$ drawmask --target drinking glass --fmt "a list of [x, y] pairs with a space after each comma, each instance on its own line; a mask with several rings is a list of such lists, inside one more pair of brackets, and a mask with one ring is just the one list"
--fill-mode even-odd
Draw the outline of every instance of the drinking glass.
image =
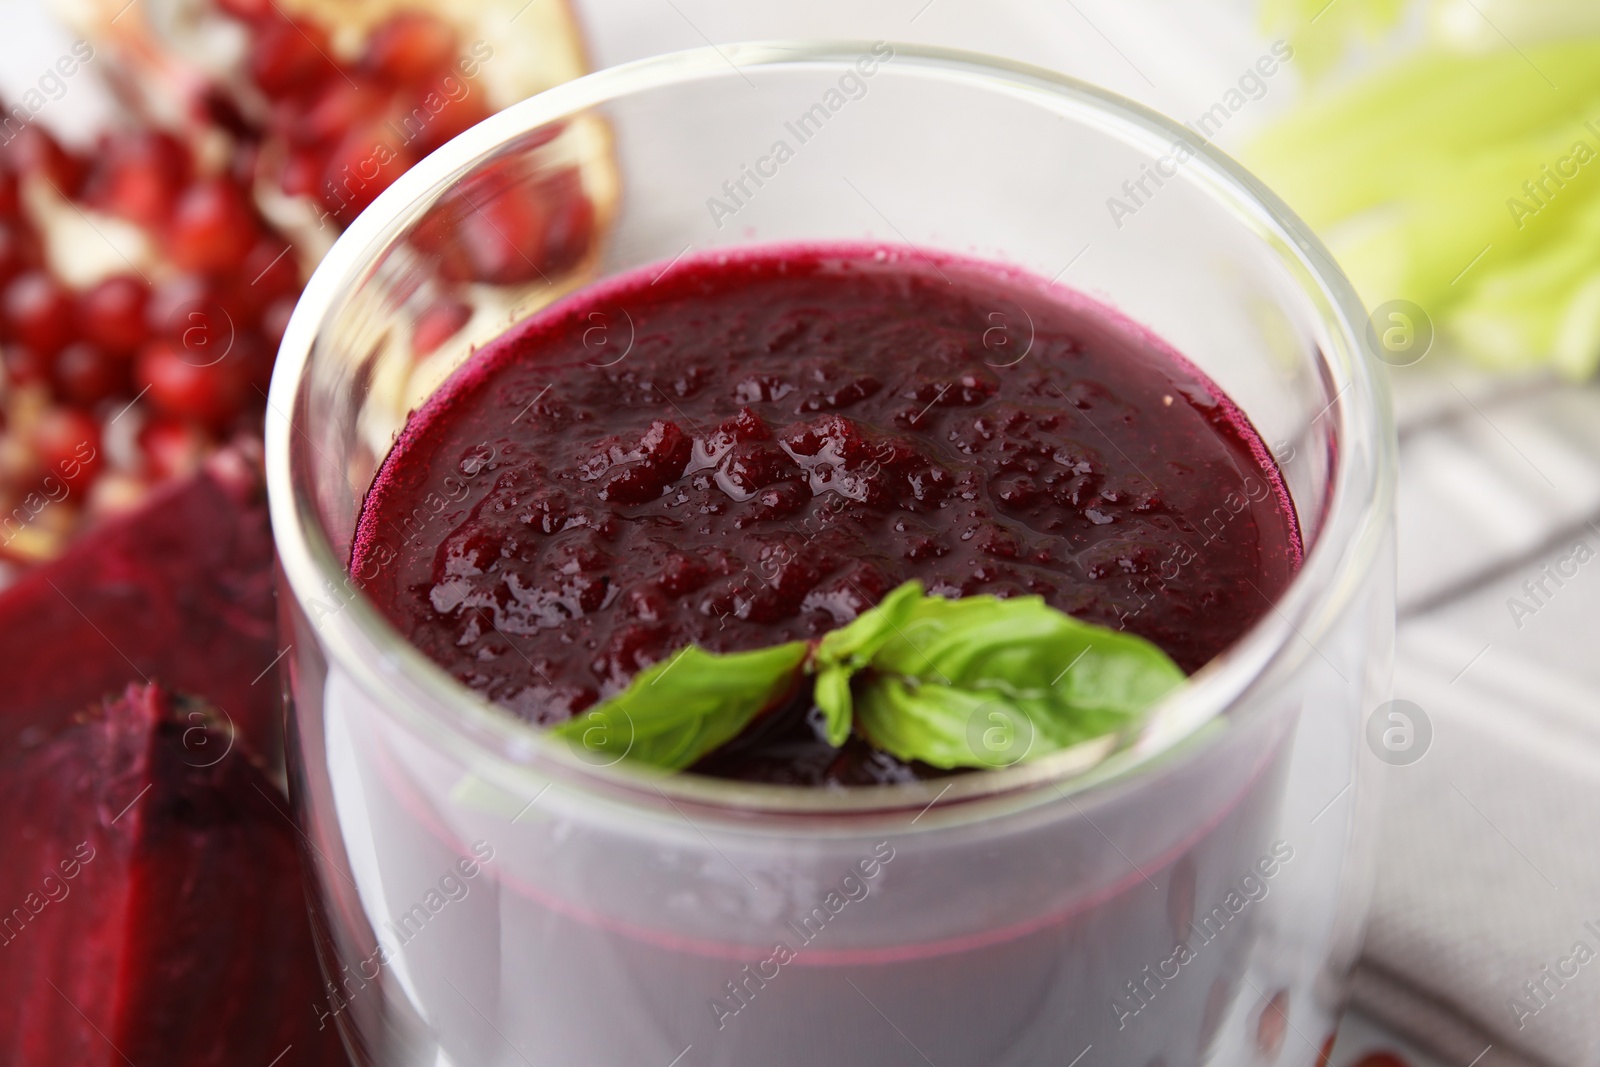
[[[1364, 727], [1387, 685], [1393, 626], [1393, 433], [1383, 386], [1365, 349], [1365, 312], [1325, 250], [1271, 193], [1190, 130], [1086, 83], [998, 59], [879, 42], [744, 44], [664, 56], [591, 75], [526, 100], [468, 131], [399, 179], [343, 235], [312, 278], [286, 332], [271, 391], [267, 458], [287, 642], [292, 787], [311, 861], [313, 922], [330, 983], [310, 1011], [339, 1028], [362, 1065], [1052, 1067], [1311, 1066], [1334, 1029], [1361, 928], [1369, 869], [1362, 846]], [[903, 785], [815, 790], [646, 772], [555, 743], [458, 684], [407, 643], [363, 595], [347, 561], [363, 496], [406, 415], [478, 346], [555, 300], [584, 300], [589, 285], [630, 270], [669, 271], [686, 256], [796, 241], [860, 241], [1000, 261], [1095, 298], [1182, 352], [1243, 408], [1281, 465], [1308, 551], [1296, 579], [1253, 629], [1127, 734], [993, 771]], [[554, 267], [464, 283], [449, 265], [485, 251], [496, 200], [570, 182], [581, 172], [594, 228]], [[626, 358], [632, 339], [625, 311], [597, 299], [587, 312], [596, 363]], [[985, 337], [997, 364], [1026, 357], [1027, 324], [1000, 306]], [[473, 315], [441, 348], [418, 344], [419, 325], [444, 300], [465, 302]], [[485, 452], [427, 458], [457, 468], [464, 496], [487, 492]], [[448, 508], [424, 501], [399, 536], [441, 539]]]

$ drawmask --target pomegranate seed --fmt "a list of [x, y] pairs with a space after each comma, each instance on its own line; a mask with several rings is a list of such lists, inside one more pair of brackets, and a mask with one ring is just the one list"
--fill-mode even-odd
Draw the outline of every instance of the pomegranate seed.
[[8, 169], [0, 168], [0, 217], [8, 220], [18, 217], [21, 207], [19, 188], [19, 184], [15, 173]]
[[244, 395], [249, 398], [258, 388], [263, 396], [270, 386], [273, 366], [276, 354], [276, 346], [269, 345], [260, 333], [251, 332], [242, 335], [234, 353], [230, 354], [229, 361], [236, 362], [235, 372], [244, 384]]
[[68, 198], [77, 197], [89, 170], [87, 162], [61, 145], [54, 136], [37, 123], [24, 126], [10, 146], [10, 157], [23, 175], [41, 177], [55, 187], [60, 194]]
[[142, 427], [138, 436], [138, 442], [148, 474], [156, 480], [166, 480], [185, 476], [197, 469], [211, 447], [210, 439], [203, 429], [191, 422], [157, 416]]
[[274, 112], [274, 127], [283, 133], [291, 144], [301, 146], [335, 142], [352, 127], [377, 115], [385, 105], [386, 95], [373, 86], [337, 78], [328, 82], [309, 105], [295, 101], [284, 101]]
[[25, 270], [39, 265], [42, 258], [42, 250], [36, 234], [21, 220], [0, 220], [0, 286]]
[[172, 261], [184, 270], [217, 271], [233, 266], [247, 253], [256, 239], [258, 230], [246, 193], [237, 186], [223, 179], [212, 179], [190, 185], [181, 195], [174, 208], [167, 235], [167, 252]]
[[274, 355], [282, 342], [282, 338], [297, 301], [297, 296], [285, 296], [279, 298], [266, 308], [261, 316], [259, 327], [262, 341]]
[[434, 15], [418, 11], [402, 11], [393, 15], [374, 29], [368, 38], [360, 63], [360, 69], [374, 76], [396, 84], [417, 84], [446, 70], [453, 61], [457, 48], [456, 34], [450, 26]]
[[316, 197], [320, 195], [320, 185], [327, 164], [319, 152], [309, 149], [290, 150], [284, 161], [279, 178], [280, 189], [287, 195], [297, 197]]
[[148, 227], [158, 226], [170, 215], [175, 201], [190, 176], [191, 161], [187, 148], [173, 136], [156, 130], [136, 130], [105, 136], [101, 141], [97, 160], [85, 194], [86, 201], [99, 209]]
[[76, 341], [63, 348], [56, 356], [50, 373], [58, 396], [65, 402], [86, 410], [114, 395], [127, 394], [129, 379], [127, 361], [109, 355], [97, 346], [84, 341]]
[[154, 341], [141, 350], [135, 364], [135, 385], [149, 388], [145, 396], [156, 410], [172, 417], [186, 417], [213, 427], [223, 426], [237, 413], [245, 398], [245, 381], [239, 370], [241, 360], [227, 356], [205, 366], [190, 360], [182, 350], [167, 341]]
[[1366, 1055], [1357, 1063], [1356, 1067], [1408, 1067], [1407, 1062], [1393, 1052], [1382, 1051]]
[[243, 21], [259, 21], [276, 12], [271, 0], [216, 0], [218, 8], [226, 14]]
[[404, 113], [394, 120], [395, 127], [403, 129], [420, 129], [415, 146], [415, 154], [420, 157], [427, 155], [458, 135], [489, 116], [490, 112], [480, 96], [466, 95], [457, 100], [445, 99], [439, 111], [431, 114], [422, 102], [423, 97], [419, 96], [412, 110]]
[[43, 471], [61, 478], [71, 489], [82, 489], [92, 482], [102, 465], [101, 440], [98, 425], [89, 415], [66, 408], [56, 407], [47, 410], [33, 428], [31, 444]]
[[352, 128], [329, 157], [325, 170], [324, 203], [344, 224], [371, 203], [389, 185], [415, 162], [415, 157], [388, 123], [374, 121]]
[[246, 256], [241, 266], [240, 277], [245, 289], [245, 298], [263, 308], [275, 298], [285, 294], [298, 294], [301, 288], [301, 278], [297, 256], [287, 243], [276, 237], [262, 237]]
[[149, 300], [149, 287], [140, 279], [131, 275], [117, 275], [102, 280], [81, 295], [78, 302], [78, 320], [83, 336], [111, 354], [127, 356], [135, 352], [147, 336], [146, 311]]
[[436, 303], [423, 312], [415, 324], [413, 338], [413, 353], [419, 357], [429, 355], [464, 326], [472, 314], [472, 308], [466, 304], [453, 299], [446, 299]]
[[547, 220], [544, 208], [536, 191], [525, 185], [507, 191], [489, 202], [480, 204], [463, 219], [463, 247], [472, 266], [472, 278], [494, 284], [512, 284], [530, 281], [541, 275], [541, 262]]
[[253, 40], [248, 62], [249, 75], [257, 86], [269, 97], [308, 96], [338, 71], [330, 57], [330, 45], [326, 32], [317, 24], [284, 17], [262, 20]]
[[46, 382], [49, 377], [48, 361], [41, 357], [25, 346], [11, 343], [0, 348], [0, 357], [3, 361], [6, 378], [15, 385], [26, 385]]
[[17, 276], [8, 284], [0, 301], [9, 335], [45, 357], [54, 356], [73, 336], [73, 296], [49, 274], [41, 270], [32, 270]]
[[237, 295], [220, 281], [193, 274], [172, 277], [156, 287], [146, 308], [147, 335], [153, 338], [165, 338], [187, 350], [193, 363], [209, 362], [229, 346], [242, 326], [245, 308], [236, 307]]
[[543, 265], [547, 271], [561, 272], [572, 269], [588, 254], [594, 234], [595, 216], [593, 203], [582, 189], [581, 180], [576, 169], [562, 173], [559, 180], [546, 187], [545, 196], [549, 216], [542, 249]]

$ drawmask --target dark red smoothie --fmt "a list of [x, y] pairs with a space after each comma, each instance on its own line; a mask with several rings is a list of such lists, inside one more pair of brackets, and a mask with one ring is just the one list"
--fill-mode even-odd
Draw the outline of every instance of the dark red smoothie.
[[[724, 257], [689, 259], [586, 291], [523, 323], [474, 357], [408, 422], [368, 494], [352, 552], [352, 572], [401, 633], [463, 683], [531, 723], [555, 724], [624, 689], [638, 671], [689, 644], [726, 652], [814, 637], [848, 622], [909, 578], [944, 596], [1036, 594], [1072, 616], [1146, 637], [1191, 673], [1243, 635], [1287, 586], [1301, 558], [1299, 533], [1276, 466], [1247, 420], [1203, 374], [1161, 344], [1082, 296], [989, 266], [874, 248], [788, 246]], [[809, 693], [800, 693], [694, 769], [718, 776], [810, 784], [896, 781], [937, 771], [900, 762], [854, 738], [837, 750], [822, 740]]]

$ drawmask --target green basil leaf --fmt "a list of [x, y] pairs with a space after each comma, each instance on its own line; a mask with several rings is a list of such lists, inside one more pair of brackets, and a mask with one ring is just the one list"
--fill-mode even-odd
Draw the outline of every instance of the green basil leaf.
[[904, 760], [919, 760], [941, 768], [1002, 766], [1038, 757], [1122, 728], [1184, 681], [1185, 675], [1159, 648], [1141, 638], [1080, 621], [1047, 606], [1040, 597], [999, 598], [980, 596], [955, 600], [920, 598], [877, 649], [854, 705], [860, 731], [875, 745]]
[[818, 643], [814, 663], [816, 678], [814, 702], [824, 714], [828, 744], [841, 747], [851, 731], [853, 713], [850, 679], [870, 663], [881, 647], [891, 639], [924, 597], [921, 582], [909, 581], [894, 589], [877, 605], [864, 612], [846, 626], [826, 633]]
[[553, 728], [550, 732], [571, 742], [584, 762], [607, 766], [625, 758], [670, 770], [685, 769], [738, 735], [757, 714], [785, 696], [801, 679], [810, 646], [804, 640], [768, 648], [727, 654], [712, 653], [693, 646], [638, 673], [624, 692]]

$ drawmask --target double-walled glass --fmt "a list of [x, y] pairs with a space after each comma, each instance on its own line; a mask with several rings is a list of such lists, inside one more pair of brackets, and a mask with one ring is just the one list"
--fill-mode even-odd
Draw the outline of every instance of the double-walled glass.
[[[1392, 642], [1392, 433], [1382, 388], [1363, 352], [1361, 306], [1320, 247], [1271, 195], [1187, 130], [1102, 91], [1047, 72], [959, 54], [874, 43], [743, 45], [663, 57], [583, 78], [520, 104], [473, 129], [406, 175], [348, 230], [316, 273], [288, 329], [270, 397], [269, 462], [292, 684], [291, 778], [314, 869], [313, 913], [331, 985], [311, 1011], [342, 1029], [363, 1065], [732, 1066], [1310, 1065], [1334, 1026], [1364, 907], [1365, 871], [1356, 837], [1362, 721], [1383, 694]], [[618, 272], [763, 241], [866, 240], [1000, 260], [1090, 294], [1163, 338], [1210, 375], [1246, 411], [1282, 465], [1309, 550], [1299, 578], [1252, 632], [1124, 739], [990, 772], [904, 786], [806, 791], [597, 766], [487, 705], [414, 651], [363, 597], [345, 567], [360, 501], [405, 414], [470, 350], [537, 308]], [[484, 231], [466, 223], [488, 198], [568, 174], [582, 168], [604, 234], [570, 271], [517, 284], [458, 287], [477, 314], [437, 355], [418, 360], [413, 331], [441, 294], [440, 264]], [[627, 357], [626, 309], [594, 307], [596, 361]], [[997, 309], [996, 363], [1026, 350], [1026, 328]], [[474, 461], [439, 455], [474, 493]], [[404, 536], [443, 537], [426, 508]]]

